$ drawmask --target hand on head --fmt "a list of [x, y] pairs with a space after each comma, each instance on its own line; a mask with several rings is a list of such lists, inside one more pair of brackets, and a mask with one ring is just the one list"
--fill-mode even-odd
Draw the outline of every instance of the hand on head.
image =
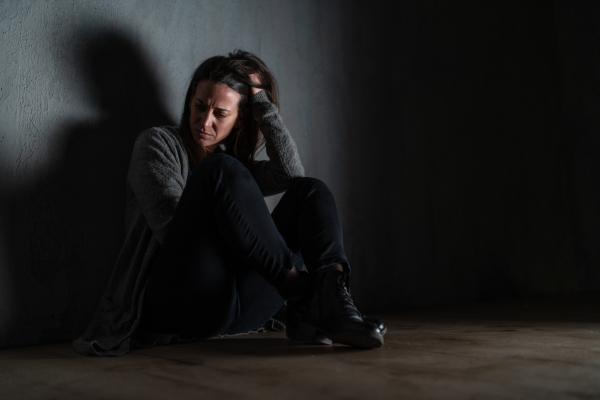
[[[258, 85], [260, 85], [262, 84], [260, 80], [260, 79], [256, 73], [252, 74], [250, 74], [249, 77], [250, 81]], [[263, 89], [251, 86], [251, 92], [253, 96], [263, 90]]]

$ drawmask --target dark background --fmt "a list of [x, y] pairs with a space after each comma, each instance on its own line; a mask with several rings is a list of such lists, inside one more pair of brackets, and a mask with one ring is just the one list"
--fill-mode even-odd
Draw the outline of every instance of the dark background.
[[123, 239], [124, 180], [133, 141], [141, 129], [177, 121], [190, 72], [206, 57], [241, 48], [257, 53], [271, 67], [280, 81], [283, 118], [296, 140], [308, 174], [325, 180], [335, 193], [343, 223], [346, 245], [353, 269], [352, 294], [361, 309], [370, 312], [471, 301], [485, 301], [600, 290], [599, 127], [600, 5], [591, 1], [393, 1], [280, 1], [276, 0], [172, 2], [123, 0], [104, 5], [93, 2], [1, 2], [0, 14], [0, 347], [73, 339], [84, 330], [105, 287]]

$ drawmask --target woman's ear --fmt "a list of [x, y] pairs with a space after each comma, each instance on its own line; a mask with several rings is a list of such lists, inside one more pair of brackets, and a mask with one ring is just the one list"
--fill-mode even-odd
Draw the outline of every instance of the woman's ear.
[[245, 119], [248, 117], [249, 113], [249, 107], [248, 109], [247, 107], [243, 109], [241, 113], [241, 116], [239, 116], [235, 124], [236, 129], [237, 128], [241, 128], [239, 127], [243, 126]]

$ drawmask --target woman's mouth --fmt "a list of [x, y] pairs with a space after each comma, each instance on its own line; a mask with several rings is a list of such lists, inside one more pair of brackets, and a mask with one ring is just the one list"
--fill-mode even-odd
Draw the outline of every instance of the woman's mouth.
[[197, 135], [204, 139], [210, 138], [212, 135], [208, 133], [201, 131], [196, 130]]

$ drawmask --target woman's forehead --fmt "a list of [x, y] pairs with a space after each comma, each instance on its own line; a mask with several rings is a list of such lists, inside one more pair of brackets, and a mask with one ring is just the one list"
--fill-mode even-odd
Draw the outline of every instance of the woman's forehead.
[[194, 99], [198, 99], [204, 103], [216, 108], [221, 108], [231, 110], [236, 108], [240, 98], [240, 94], [225, 84], [207, 80], [203, 80], [198, 83], [194, 97]]

